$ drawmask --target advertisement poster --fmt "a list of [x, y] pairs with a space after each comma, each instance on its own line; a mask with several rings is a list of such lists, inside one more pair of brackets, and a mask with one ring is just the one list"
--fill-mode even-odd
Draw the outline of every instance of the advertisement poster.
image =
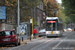
[[28, 24], [22, 24], [24, 25], [20, 25], [20, 35], [26, 35], [27, 25]]
[[4, 6], [0, 6], [0, 19], [6, 19], [6, 7]]

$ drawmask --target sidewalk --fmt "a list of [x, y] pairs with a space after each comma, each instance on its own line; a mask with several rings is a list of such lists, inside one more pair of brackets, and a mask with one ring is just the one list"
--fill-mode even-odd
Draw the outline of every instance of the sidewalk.
[[32, 40], [30, 41], [30, 39], [27, 39], [26, 39], [22, 41], [21, 39], [21, 46], [23, 44], [27, 44], [27, 42], [31, 42], [33, 41], [34, 43], [36, 40], [40, 40], [44, 38], [45, 37], [40, 37], [36, 36], [36, 39], [31, 39]]

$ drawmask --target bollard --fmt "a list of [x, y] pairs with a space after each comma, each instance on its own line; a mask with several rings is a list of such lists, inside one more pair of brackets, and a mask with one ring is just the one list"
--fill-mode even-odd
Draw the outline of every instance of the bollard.
[[31, 35], [30, 37], [30, 42], [31, 40]]
[[22, 36], [22, 40], [23, 42], [23, 38]]
[[32, 39], [34, 39], [33, 33], [32, 35]]

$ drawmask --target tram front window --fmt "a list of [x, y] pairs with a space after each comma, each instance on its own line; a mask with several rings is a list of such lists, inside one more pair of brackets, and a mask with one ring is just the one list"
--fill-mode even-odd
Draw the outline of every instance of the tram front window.
[[56, 25], [57, 27], [56, 23], [47, 23], [46, 26], [46, 30], [49, 31], [53, 31], [57, 29]]

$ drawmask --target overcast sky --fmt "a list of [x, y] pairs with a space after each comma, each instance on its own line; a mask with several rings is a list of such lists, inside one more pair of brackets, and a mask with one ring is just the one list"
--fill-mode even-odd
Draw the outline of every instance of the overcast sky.
[[62, 3], [61, 0], [56, 0], [59, 2], [57, 3]]

